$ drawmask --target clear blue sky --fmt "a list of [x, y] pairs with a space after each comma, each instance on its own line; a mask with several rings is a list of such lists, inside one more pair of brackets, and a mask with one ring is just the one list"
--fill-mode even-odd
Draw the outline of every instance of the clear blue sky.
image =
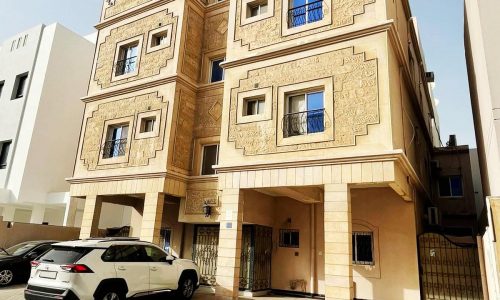
[[[463, 0], [410, 0], [413, 14], [418, 20], [427, 63], [429, 71], [434, 71], [436, 76], [436, 84], [435, 95], [439, 100], [438, 112], [440, 116], [442, 143], [447, 141], [449, 134], [457, 134], [459, 143], [474, 146], [475, 142], [473, 124], [469, 96], [463, 41]], [[2, 6], [0, 25], [0, 42], [20, 31], [41, 23], [49, 24], [57, 21], [80, 34], [85, 35], [94, 32], [93, 26], [98, 22], [101, 6], [103, 0], [2, 0]]]

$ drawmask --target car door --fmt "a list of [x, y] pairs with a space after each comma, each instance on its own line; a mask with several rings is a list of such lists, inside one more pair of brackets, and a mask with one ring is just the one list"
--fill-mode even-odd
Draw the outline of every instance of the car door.
[[149, 264], [150, 278], [150, 291], [173, 290], [177, 289], [179, 278], [177, 266], [173, 262], [165, 252], [159, 248], [154, 246], [145, 246], [146, 254], [150, 260]]
[[126, 282], [130, 293], [126, 296], [131, 296], [149, 292], [149, 286], [150, 274], [149, 269], [148, 258], [142, 245], [135, 245], [131, 244], [129, 245], [117, 245], [113, 246], [115, 266], [116, 273], [118, 278], [123, 278]]

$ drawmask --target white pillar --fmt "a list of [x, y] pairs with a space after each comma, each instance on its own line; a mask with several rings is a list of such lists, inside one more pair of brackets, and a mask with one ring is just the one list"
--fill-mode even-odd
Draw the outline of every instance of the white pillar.
[[34, 205], [33, 205], [30, 222], [32, 224], [42, 224], [44, 220], [45, 211], [45, 207], [44, 205], [36, 204]]
[[67, 203], [66, 203], [64, 219], [63, 224], [63, 226], [71, 227], [75, 227], [75, 223], [76, 215], [78, 209], [79, 199], [75, 197], [70, 197]]

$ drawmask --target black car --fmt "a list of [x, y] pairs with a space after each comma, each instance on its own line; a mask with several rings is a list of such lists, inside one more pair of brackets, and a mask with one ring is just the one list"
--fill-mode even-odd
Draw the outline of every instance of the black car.
[[31, 268], [31, 261], [50, 249], [52, 244], [57, 242], [55, 241], [28, 241], [16, 245], [6, 249], [0, 247], [0, 287], [9, 285], [15, 282], [25, 282], [29, 279]]

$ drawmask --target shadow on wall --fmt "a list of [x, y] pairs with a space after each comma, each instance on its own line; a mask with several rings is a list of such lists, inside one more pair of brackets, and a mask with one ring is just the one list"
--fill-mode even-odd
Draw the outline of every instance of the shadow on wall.
[[80, 228], [46, 225], [24, 223], [4, 222], [2, 217], [0, 217], [0, 247], [6, 248], [26, 241], [45, 240], [54, 240], [59, 241], [74, 240], [79, 238]]

